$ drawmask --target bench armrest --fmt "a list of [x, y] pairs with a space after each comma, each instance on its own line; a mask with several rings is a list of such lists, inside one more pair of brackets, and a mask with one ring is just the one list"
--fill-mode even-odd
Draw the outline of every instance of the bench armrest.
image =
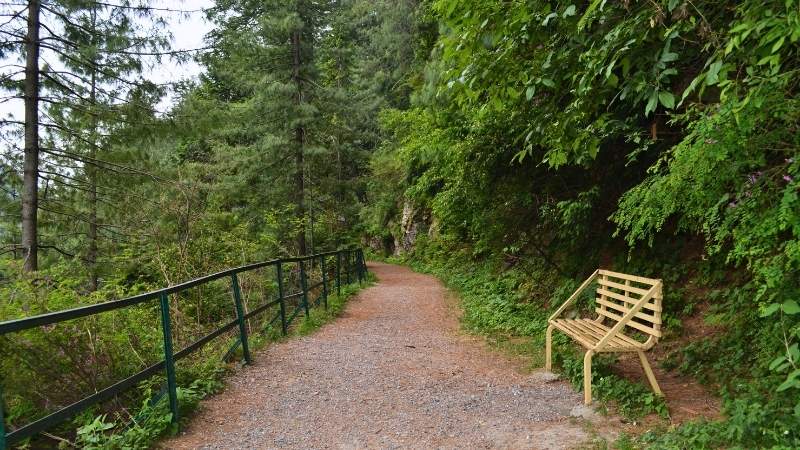
[[603, 347], [609, 341], [631, 320], [655, 294], [662, 285], [659, 283], [652, 286], [642, 298], [612, 327], [594, 347], [592, 350], [597, 351]]
[[553, 320], [559, 316], [569, 305], [575, 301], [582, 292], [586, 289], [599, 273], [599, 268], [593, 272], [591, 276], [586, 279], [580, 286], [558, 309], [548, 320], [548, 322]]

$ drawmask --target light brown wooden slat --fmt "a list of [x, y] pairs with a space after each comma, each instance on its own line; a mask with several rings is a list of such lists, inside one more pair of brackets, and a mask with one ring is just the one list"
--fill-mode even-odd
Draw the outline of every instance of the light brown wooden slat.
[[554, 326], [563, 332], [577, 341], [582, 345], [588, 349], [594, 347], [593, 343], [585, 337], [568, 327], [563, 319], [559, 319], [551, 322]]
[[[627, 347], [636, 348], [641, 348], [642, 344], [633, 339], [630, 338], [621, 333], [618, 333], [614, 338], [617, 342], [619, 347], [629, 348]], [[589, 319], [581, 319], [577, 321], [587, 327], [594, 328], [599, 333], [601, 338], [607, 334], [612, 329], [599, 324]]]
[[571, 320], [569, 323], [570, 326], [579, 330], [583, 333], [592, 337], [592, 343], [595, 344], [607, 333], [598, 330], [594, 328], [588, 327], [581, 323], [579, 319], [575, 320]]
[[606, 279], [598, 281], [598, 284], [608, 287], [615, 288], [628, 291], [637, 294], [641, 296], [646, 294], [648, 291], [648, 289], [645, 289], [623, 284], [617, 283]]
[[654, 279], [633, 275], [621, 273], [603, 269], [601, 269], [597, 272], [602, 275], [606, 275], [623, 280], [627, 279], [632, 281], [650, 285], [654, 285], [661, 282], [657, 279]]
[[[660, 331], [634, 321], [630, 319], [625, 325], [639, 330], [649, 334], [660, 338], [662, 335]], [[600, 313], [609, 318], [618, 322], [622, 320], [622, 316], [617, 315], [610, 312], [606, 310]]]
[[600, 338], [593, 333], [589, 333], [576, 325], [574, 320], [562, 319], [560, 322], [561, 329], [565, 331], [568, 335], [579, 341], [582, 345], [588, 349], [591, 349], [595, 347]]
[[[616, 293], [600, 288], [597, 289], [598, 294], [604, 295], [610, 297], [623, 301], [632, 305], [636, 303], [639, 300], [631, 297], [626, 297], [622, 294]], [[644, 304], [643, 307], [651, 310], [656, 312], [660, 312], [661, 308], [655, 300], [656, 299], [651, 299]]]
[[[610, 329], [596, 324], [589, 319], [579, 319], [575, 320], [559, 319], [553, 322], [554, 326], [577, 341], [582, 345], [588, 349], [593, 349], [602, 338], [607, 334]], [[597, 351], [608, 352], [618, 352], [637, 351], [643, 348], [642, 344], [620, 333], [613, 337], [603, 348]]]
[[[597, 299], [596, 302], [604, 306], [612, 308], [622, 313], [623, 315], [630, 311], [629, 307], [605, 300]], [[662, 324], [659, 314], [652, 315], [641, 312], [635, 314], [635, 317], [645, 320], [654, 324]], [[597, 308], [598, 310], [604, 308]]]
[[570, 336], [573, 336], [581, 339], [585, 344], [591, 344], [591, 338], [586, 336], [574, 329], [569, 325], [570, 320], [566, 319], [558, 319], [553, 322], [554, 325]]
[[594, 333], [590, 333], [582, 329], [575, 324], [573, 320], [566, 320], [562, 322], [563, 326], [571, 330], [572, 334], [580, 335], [585, 341], [587, 343], [593, 346], [596, 344], [599, 338], [594, 335]]
[[[620, 340], [624, 344], [626, 344], [630, 346], [639, 348], [643, 346], [643, 344], [619, 332], [614, 338]], [[603, 334], [604, 336], [611, 328], [599, 324], [589, 319], [579, 319], [586, 325], [604, 331]]]
[[[604, 330], [592, 327], [587, 323], [582, 320], [574, 320], [572, 324], [575, 326], [580, 328], [589, 333], [592, 333], [596, 340], [593, 345], [595, 345], [607, 334], [609, 330]], [[627, 342], [618, 335], [612, 338], [608, 347], [613, 349], [620, 350], [631, 348], [631, 350], [634, 346]]]
[[[600, 283], [602, 285], [603, 283], [608, 281], [608, 277], [605, 275], [601, 275], [599, 278], [601, 279], [597, 282]], [[604, 299], [607, 297], [601, 295], [601, 298]]]

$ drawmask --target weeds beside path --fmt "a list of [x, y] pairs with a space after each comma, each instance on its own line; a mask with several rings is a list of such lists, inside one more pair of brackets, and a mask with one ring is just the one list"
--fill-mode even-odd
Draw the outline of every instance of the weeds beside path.
[[490, 350], [479, 340], [459, 332], [458, 322], [447, 302], [447, 291], [436, 278], [399, 266], [373, 262], [370, 267], [380, 281], [349, 302], [340, 318], [313, 334], [272, 345], [231, 381], [228, 390], [202, 403], [200, 410], [186, 430], [179, 436], [162, 444], [167, 448], [332, 448], [353, 447], [473, 448], [500, 447], [527, 448], [574, 448], [590, 439], [582, 425], [567, 418], [570, 411], [581, 399], [567, 384], [542, 382], [517, 370], [513, 362]]

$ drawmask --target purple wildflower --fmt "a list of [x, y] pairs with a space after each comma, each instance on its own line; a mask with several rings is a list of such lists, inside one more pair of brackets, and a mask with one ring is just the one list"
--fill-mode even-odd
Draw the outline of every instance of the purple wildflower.
[[787, 174], [783, 176], [782, 179], [787, 182], [792, 182], [793, 180], [793, 178], [789, 175]]

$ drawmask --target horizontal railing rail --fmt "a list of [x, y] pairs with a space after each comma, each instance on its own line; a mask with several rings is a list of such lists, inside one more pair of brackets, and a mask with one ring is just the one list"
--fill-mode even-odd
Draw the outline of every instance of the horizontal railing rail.
[[[166, 390], [173, 423], [178, 421], [178, 408], [177, 387], [175, 379], [175, 362], [188, 356], [227, 332], [238, 327], [239, 333], [233, 345], [222, 359], [227, 360], [241, 347], [244, 363], [251, 363], [246, 321], [279, 305], [279, 313], [268, 322], [267, 327], [280, 320], [282, 334], [286, 335], [293, 320], [302, 310], [308, 318], [311, 302], [315, 306], [322, 303], [327, 310], [331, 283], [340, 295], [342, 285], [350, 284], [352, 276], [360, 283], [365, 279], [367, 272], [362, 249], [343, 249], [313, 255], [270, 260], [229, 269], [168, 287], [122, 299], [19, 319], [0, 322], [0, 336], [86, 317], [130, 307], [158, 299], [160, 303], [160, 317], [163, 339], [164, 359], [130, 376], [43, 417], [7, 433], [3, 410], [2, 377], [0, 373], [0, 450], [6, 450], [10, 445], [40, 433], [73, 417], [95, 404], [109, 400], [149, 378], [163, 372], [166, 376]], [[169, 296], [226, 277], [230, 278], [231, 288], [236, 318], [175, 352], [173, 351], [172, 320], [170, 315]], [[277, 297], [247, 312], [243, 309], [242, 295], [238, 275], [271, 266], [276, 267]], [[300, 292], [284, 293], [284, 268], [286, 264], [298, 264]], [[306, 263], [319, 263], [321, 279], [309, 285]], [[300, 299], [292, 314], [287, 316], [287, 300]], [[310, 292], [321, 287], [321, 292], [310, 302], [308, 297]], [[326, 260], [334, 256], [333, 267], [329, 270]]]

